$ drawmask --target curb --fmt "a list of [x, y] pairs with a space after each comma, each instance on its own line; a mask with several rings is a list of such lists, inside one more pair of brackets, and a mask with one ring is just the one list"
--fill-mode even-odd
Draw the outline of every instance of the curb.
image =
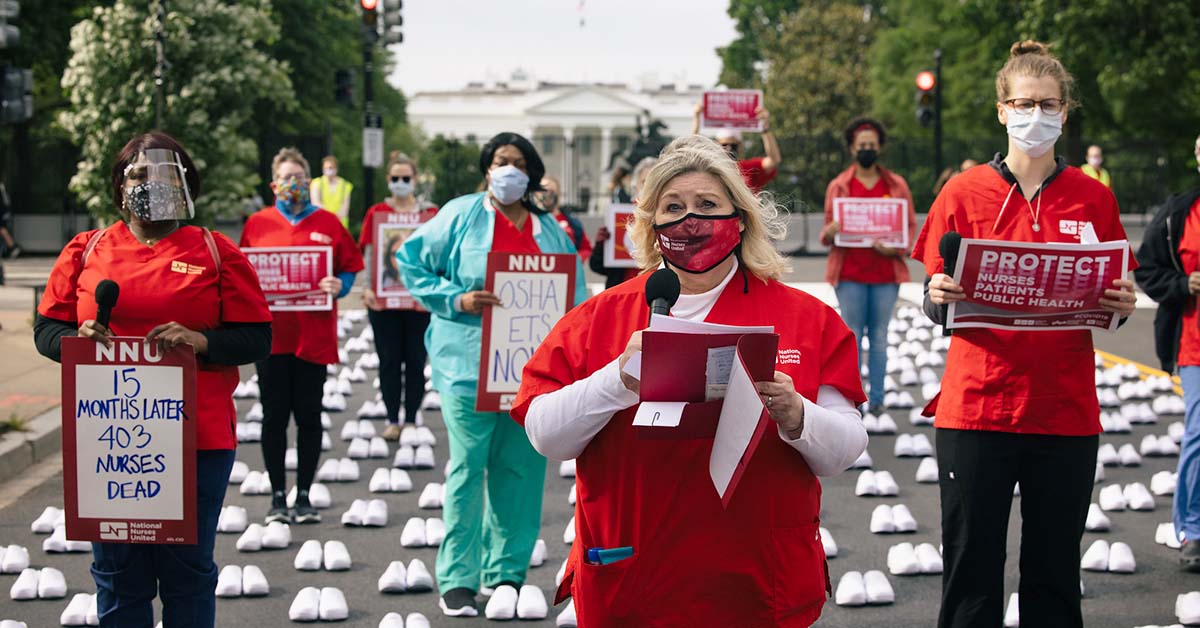
[[0, 439], [0, 477], [7, 478], [15, 477], [32, 465], [56, 454], [61, 450], [61, 406], [57, 406], [31, 420], [28, 431], [11, 434]]

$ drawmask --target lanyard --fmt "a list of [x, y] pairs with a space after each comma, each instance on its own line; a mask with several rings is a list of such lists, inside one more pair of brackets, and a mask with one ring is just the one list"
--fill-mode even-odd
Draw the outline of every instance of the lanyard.
[[[1042, 198], [1040, 194], [1041, 185], [1040, 184], [1035, 192], [1037, 199], [1037, 207], [1035, 212], [1033, 205], [1026, 200], [1027, 207], [1032, 218], [1032, 229], [1035, 233], [1040, 231], [1040, 226], [1039, 222], [1041, 203]], [[1013, 183], [1005, 199], [994, 223], [992, 231], [995, 234], [1001, 218], [1017, 186], [1017, 183]]]

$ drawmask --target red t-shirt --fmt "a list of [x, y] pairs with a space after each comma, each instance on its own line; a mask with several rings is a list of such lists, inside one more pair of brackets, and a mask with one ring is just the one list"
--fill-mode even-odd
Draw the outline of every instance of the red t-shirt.
[[[49, 276], [38, 312], [48, 318], [75, 324], [97, 317], [94, 289], [102, 279], [111, 279], [120, 286], [120, 297], [111, 314], [109, 328], [117, 336], [143, 336], [158, 325], [174, 321], [194, 331], [214, 330], [224, 323], [262, 323], [272, 321], [255, 272], [239, 249], [224, 234], [212, 233], [221, 260], [219, 275], [201, 228], [185, 225], [150, 248], [137, 240], [123, 222], [106, 229], [83, 265], [82, 253], [95, 231], [79, 233], [64, 247]], [[198, 356], [197, 389], [197, 448], [201, 450], [235, 449], [236, 411], [231, 397], [239, 381], [237, 366], [208, 364], [203, 356]]]
[[[713, 436], [667, 441], [642, 438], [632, 424], [637, 405], [617, 413], [593, 438], [577, 459], [576, 537], [557, 598], [573, 595], [580, 626], [773, 626], [793, 628], [812, 625], [820, 613], [829, 579], [819, 534], [821, 485], [799, 453], [780, 439], [773, 424], [768, 427], [726, 509], [708, 474]], [[814, 400], [821, 385], [833, 386], [853, 404], [864, 402], [853, 336], [836, 312], [813, 297], [778, 282], [750, 278], [746, 285], [738, 278], [723, 290], [705, 321], [736, 325], [773, 325], [780, 338], [776, 369], [790, 375], [799, 394]], [[532, 400], [588, 377], [620, 355], [632, 334], [647, 327], [646, 274], [608, 290], [582, 303], [562, 318], [525, 366], [512, 417], [523, 424]], [[589, 565], [582, 559], [585, 548], [633, 546], [635, 556], [606, 566]]]
[[[1094, 350], [1090, 330], [1022, 331], [971, 328], [954, 330], [939, 395], [925, 409], [936, 413], [935, 427], [1068, 436], [1095, 435], [1101, 431], [1094, 379]], [[1031, 229], [1039, 200], [1033, 199], [1031, 208], [1019, 191], [1014, 192], [997, 225], [997, 218], [1012, 185], [988, 164], [975, 167], [949, 180], [935, 201], [914, 246], [913, 258], [923, 263], [930, 276], [944, 269], [938, 246], [944, 233], [957, 230], [963, 237], [1028, 242], [1079, 243], [1080, 223], [1091, 222], [1099, 241], [1126, 240], [1116, 200], [1109, 188], [1069, 166], [1042, 188], [1038, 230]], [[1130, 270], [1138, 266], [1131, 250], [1129, 257]]]
[[493, 235], [493, 241], [491, 251], [495, 252], [516, 253], [540, 253], [541, 251], [533, 235], [533, 227], [537, 217], [531, 213], [527, 217], [522, 227], [519, 231], [502, 211], [494, 210], [495, 220]]
[[[839, 280], [873, 284], [897, 283], [895, 269], [894, 258], [882, 255], [872, 248], [862, 248], [844, 247], [843, 264]], [[873, 187], [868, 189], [856, 178], [851, 178], [849, 185], [849, 196], [853, 198], [890, 198], [891, 195], [885, 180], [881, 177]]]
[[759, 158], [742, 160], [738, 162], [739, 169], [747, 185], [753, 192], [757, 193], [777, 176], [778, 169], [765, 170], [763, 166], [764, 158]]
[[[1177, 362], [1179, 366], [1200, 366], [1200, 312], [1197, 307], [1197, 297], [1188, 298], [1184, 308], [1179, 353]], [[1200, 198], [1191, 207], [1183, 228], [1183, 232], [1178, 251], [1181, 257], [1184, 272], [1189, 274], [1200, 269]]]
[[[333, 249], [333, 274], [361, 271], [364, 267], [361, 254], [351, 236], [335, 213], [318, 210], [307, 216], [296, 225], [290, 224], [275, 206], [269, 206], [250, 216], [243, 228], [240, 247], [318, 246], [327, 245]], [[319, 364], [338, 363], [338, 348], [336, 326], [337, 300], [330, 311], [275, 312], [272, 326], [273, 336], [272, 355], [289, 354], [306, 361]]]
[[[380, 202], [370, 207], [364, 217], [358, 243], [359, 249], [364, 251], [366, 247], [374, 244], [375, 234], [375, 221], [385, 219], [390, 214], [400, 213], [385, 202]], [[432, 205], [420, 208], [420, 223], [426, 222], [434, 216], [439, 209], [435, 206]]]

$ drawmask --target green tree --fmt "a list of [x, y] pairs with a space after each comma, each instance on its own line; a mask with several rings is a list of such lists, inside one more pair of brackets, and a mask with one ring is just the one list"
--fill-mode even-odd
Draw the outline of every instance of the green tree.
[[773, 30], [782, 16], [801, 7], [801, 0], [730, 0], [728, 14], [735, 22], [738, 38], [726, 46], [716, 49], [722, 60], [722, 69], [719, 82], [731, 88], [744, 88], [755, 87], [760, 81], [760, 64], [765, 60], [760, 38], [763, 33]]
[[[210, 183], [196, 203], [197, 221], [210, 222], [217, 216], [234, 212], [257, 185], [257, 147], [248, 127], [257, 103], [264, 101], [285, 109], [292, 103], [292, 87], [285, 64], [271, 58], [265, 48], [280, 35], [271, 17], [269, 0], [243, 0], [235, 4], [219, 0], [172, 0], [165, 22], [167, 52], [171, 65], [165, 83], [164, 130], [178, 137], [190, 152], [204, 179]], [[70, 187], [90, 213], [98, 217], [114, 217], [107, 170], [118, 151], [130, 138], [155, 126], [154, 39], [156, 24], [152, 0], [117, 0], [112, 6], [96, 8], [90, 18], [77, 24], [71, 31], [71, 57], [61, 82], [72, 104], [58, 120], [82, 154]]]
[[439, 206], [456, 197], [474, 192], [483, 178], [478, 169], [480, 149], [473, 144], [463, 143], [455, 139], [448, 139], [441, 135], [436, 135], [425, 147], [422, 154], [422, 168], [435, 177], [433, 190], [430, 200]]

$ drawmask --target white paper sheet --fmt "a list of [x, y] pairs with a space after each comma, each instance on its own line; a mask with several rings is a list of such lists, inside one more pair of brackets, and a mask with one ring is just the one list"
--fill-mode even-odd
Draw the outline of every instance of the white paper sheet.
[[707, 353], [706, 366], [706, 401], [720, 399], [725, 396], [729, 381], [733, 363], [736, 357], [736, 346], [730, 346], [710, 348]]
[[724, 497], [738, 465], [745, 453], [757, 428], [764, 406], [755, 386], [744, 366], [741, 359], [735, 359], [732, 366], [728, 388], [725, 396], [711, 453], [709, 466], [710, 476], [718, 493]]
[[640, 374], [641, 370], [642, 352], [639, 351], [633, 354], [622, 369], [623, 372], [640, 381], [641, 377]]
[[633, 426], [658, 427], [677, 427], [680, 423], [682, 414], [687, 403], [683, 402], [641, 402], [633, 422]]
[[759, 333], [774, 333], [774, 326], [736, 326], [694, 321], [655, 314], [651, 318], [649, 330], [656, 331], [698, 334], [736, 334]]

